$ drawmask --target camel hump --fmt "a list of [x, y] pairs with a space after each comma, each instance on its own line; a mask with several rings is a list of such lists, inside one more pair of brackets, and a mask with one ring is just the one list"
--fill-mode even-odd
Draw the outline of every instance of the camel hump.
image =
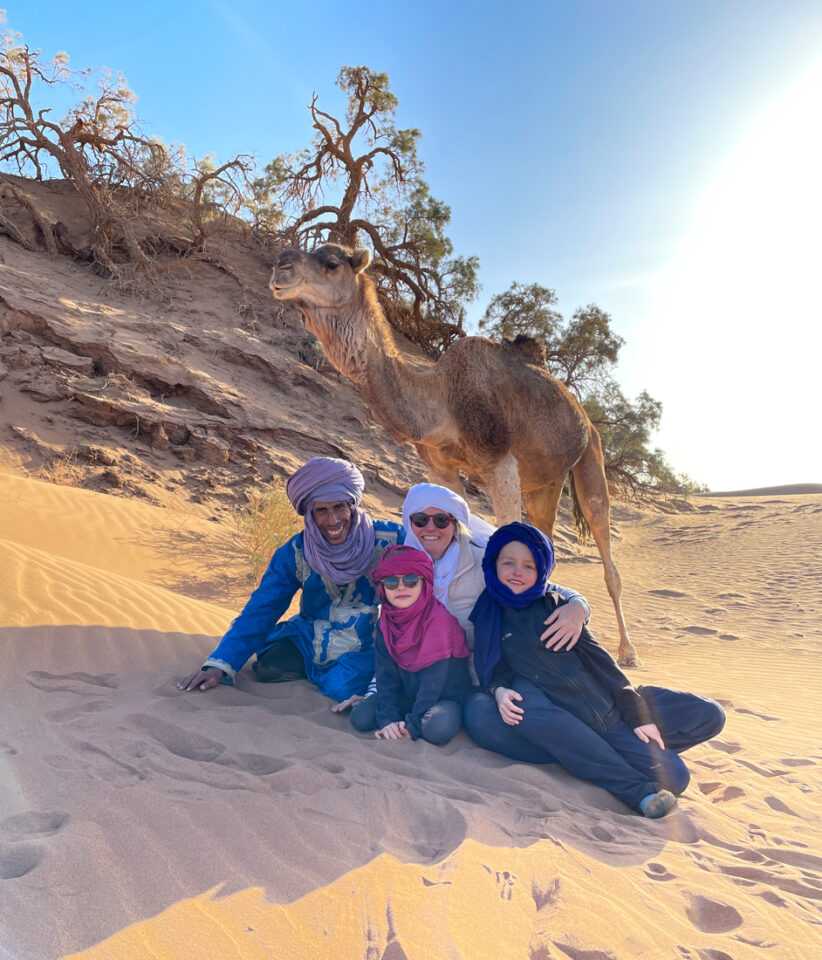
[[522, 359], [526, 362], [542, 365], [546, 364], [547, 356], [544, 344], [533, 337], [523, 334], [519, 334], [512, 340], [506, 338], [503, 342], [505, 345], [515, 349], [520, 353]]

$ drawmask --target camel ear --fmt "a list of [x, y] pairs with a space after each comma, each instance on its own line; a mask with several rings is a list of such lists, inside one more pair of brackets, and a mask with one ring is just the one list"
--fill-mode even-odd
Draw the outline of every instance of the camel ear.
[[357, 248], [352, 253], [349, 259], [350, 264], [354, 273], [358, 273], [365, 269], [370, 262], [371, 256], [369, 250], [361, 248]]

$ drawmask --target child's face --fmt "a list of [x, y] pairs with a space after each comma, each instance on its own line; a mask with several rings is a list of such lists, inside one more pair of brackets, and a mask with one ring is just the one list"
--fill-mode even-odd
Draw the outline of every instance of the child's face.
[[403, 577], [400, 577], [398, 585], [394, 588], [390, 588], [384, 583], [383, 585], [388, 603], [392, 606], [401, 609], [405, 609], [411, 606], [417, 601], [421, 594], [423, 585], [423, 581], [420, 577], [414, 586], [410, 587], [405, 585], [403, 581]]
[[530, 549], [523, 543], [519, 541], [512, 541], [504, 546], [499, 552], [496, 562], [496, 570], [497, 578], [515, 594], [519, 594], [529, 589], [537, 582], [537, 567]]

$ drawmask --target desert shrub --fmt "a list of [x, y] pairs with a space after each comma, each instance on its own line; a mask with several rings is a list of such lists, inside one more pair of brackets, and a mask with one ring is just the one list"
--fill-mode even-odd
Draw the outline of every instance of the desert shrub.
[[287, 496], [282, 481], [276, 481], [265, 489], [256, 488], [246, 493], [246, 505], [235, 512], [234, 519], [238, 539], [241, 549], [249, 564], [249, 580], [258, 585], [274, 551], [300, 530], [301, 524]]
[[77, 460], [76, 451], [72, 450], [71, 452], [48, 463], [41, 465], [36, 475], [38, 479], [58, 485], [82, 487], [84, 479], [84, 472]]

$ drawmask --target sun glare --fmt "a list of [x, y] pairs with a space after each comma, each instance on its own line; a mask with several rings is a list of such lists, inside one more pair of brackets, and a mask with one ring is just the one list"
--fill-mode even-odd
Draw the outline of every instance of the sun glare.
[[649, 385], [656, 382], [665, 407], [663, 446], [673, 464], [717, 489], [822, 480], [822, 457], [809, 449], [802, 414], [816, 407], [822, 302], [819, 285], [822, 260], [820, 228], [822, 221], [822, 131], [819, 106], [822, 101], [822, 60], [763, 109], [721, 165], [694, 211], [691, 228], [669, 269], [657, 283], [655, 303], [644, 323]]

